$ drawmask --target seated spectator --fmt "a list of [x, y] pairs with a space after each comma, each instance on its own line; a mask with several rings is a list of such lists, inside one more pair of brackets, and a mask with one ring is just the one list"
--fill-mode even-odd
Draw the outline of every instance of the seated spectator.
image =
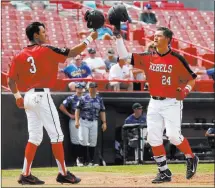
[[140, 15], [140, 21], [142, 21], [147, 24], [156, 24], [157, 22], [156, 15], [152, 12], [151, 11], [152, 8], [150, 4], [147, 4], [144, 8]]
[[[112, 40], [113, 33], [111, 29], [105, 26], [102, 27], [98, 29], [97, 30], [98, 34], [98, 38], [96, 39], [103, 40]], [[91, 29], [87, 31], [83, 31], [79, 32], [79, 35], [86, 35], [92, 32], [92, 29]]]
[[111, 66], [112, 66], [117, 63], [117, 57], [113, 55], [115, 54], [115, 53], [113, 49], [111, 48], [110, 48], [107, 53], [108, 56], [106, 60], [104, 61], [106, 66], [106, 70], [109, 71]]
[[[68, 66], [66, 67], [62, 70], [68, 78], [85, 78], [91, 76], [91, 71], [87, 64], [86, 63], [82, 61], [82, 57], [79, 55], [78, 54], [75, 58], [75, 61], [70, 61]], [[77, 83], [75, 80], [74, 82], [70, 82], [68, 85], [68, 86], [70, 90], [71, 91], [75, 91], [75, 84]], [[84, 85], [87, 83], [83, 83]]]
[[104, 62], [101, 57], [96, 57], [96, 50], [93, 48], [89, 48], [88, 51], [90, 57], [86, 59], [85, 60], [86, 63], [93, 73], [95, 72], [98, 73], [105, 74], [106, 72], [106, 67]]
[[133, 80], [133, 75], [129, 68], [126, 64], [126, 61], [128, 60], [117, 58], [117, 61], [118, 63], [114, 65], [110, 68], [109, 75], [110, 86], [114, 88], [112, 89], [115, 91], [120, 91], [120, 89], [126, 89], [128, 91], [133, 91], [133, 82], [128, 82], [128, 83], [116, 81], [110, 81], [115, 79], [126, 80]]

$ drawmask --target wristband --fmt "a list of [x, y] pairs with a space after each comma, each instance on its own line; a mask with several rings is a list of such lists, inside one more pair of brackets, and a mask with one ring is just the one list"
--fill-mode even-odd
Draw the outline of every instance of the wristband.
[[191, 92], [192, 88], [190, 85], [186, 85], [185, 88], [186, 89], [190, 92]]
[[22, 98], [22, 97], [19, 91], [18, 92], [14, 94], [14, 96], [16, 99], [21, 98]]
[[89, 45], [93, 40], [94, 39], [90, 36], [89, 36], [82, 42], [85, 43], [87, 45]]

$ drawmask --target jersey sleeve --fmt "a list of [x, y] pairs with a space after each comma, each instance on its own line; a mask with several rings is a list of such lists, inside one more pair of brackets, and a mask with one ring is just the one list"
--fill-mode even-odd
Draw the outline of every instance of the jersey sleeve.
[[179, 55], [178, 54], [178, 58], [180, 62], [178, 65], [179, 65], [179, 70], [178, 68], [180, 80], [191, 80], [196, 78], [197, 76], [190, 68], [187, 62], [183, 56]]
[[72, 102], [73, 98], [69, 96], [70, 97], [68, 97], [64, 100], [62, 104], [67, 108], [69, 108], [69, 106]]
[[9, 75], [8, 73], [9, 78], [14, 79], [12, 80], [17, 80], [18, 78], [18, 64], [16, 60], [15, 61], [15, 57], [14, 57], [11, 63], [11, 65], [9, 71]]
[[144, 52], [142, 53], [132, 53], [131, 64], [131, 66], [132, 64], [134, 68], [144, 69], [145, 65], [144, 64], [147, 60], [148, 56], [151, 55], [151, 52]]
[[84, 102], [83, 98], [81, 97], [79, 101], [78, 100], [76, 108], [81, 110], [83, 108]]
[[50, 57], [51, 58], [53, 62], [60, 63], [64, 63], [68, 56], [70, 49], [66, 48], [60, 48], [49, 45], [45, 45], [44, 48], [45, 46], [45, 51], [46, 55]]
[[104, 103], [102, 98], [100, 98], [100, 112], [104, 112], [105, 110], [105, 108]]

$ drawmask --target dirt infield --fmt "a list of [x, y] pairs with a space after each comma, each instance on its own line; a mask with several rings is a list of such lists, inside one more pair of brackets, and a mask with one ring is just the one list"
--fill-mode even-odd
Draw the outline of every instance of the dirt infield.
[[[40, 179], [45, 180], [46, 184], [42, 186], [39, 187], [69, 187], [67, 186], [74, 187], [214, 187], [214, 174], [205, 173], [203, 174], [198, 174], [190, 180], [186, 180], [184, 174], [174, 174], [172, 180], [172, 182], [160, 184], [152, 184], [150, 179], [154, 178], [155, 174], [143, 175], [133, 175], [122, 173], [111, 173], [107, 172], [103, 173], [99, 172], [95, 172], [91, 173], [87, 172], [76, 172], [75, 174], [83, 179], [82, 180], [82, 181], [77, 185], [60, 184], [55, 181], [56, 176], [46, 176]], [[18, 177], [2, 177], [2, 187], [30, 187], [28, 186], [24, 186], [20, 185], [16, 182]], [[35, 186], [30, 186], [33, 187], [37, 187]]]

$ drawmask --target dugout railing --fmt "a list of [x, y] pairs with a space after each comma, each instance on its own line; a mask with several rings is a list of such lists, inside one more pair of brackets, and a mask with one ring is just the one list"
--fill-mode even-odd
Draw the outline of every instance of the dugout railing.
[[[147, 143], [145, 138], [144, 137], [144, 129], [148, 128], [147, 127], [147, 124], [124, 124], [122, 127], [122, 131], [123, 149], [123, 163], [124, 165], [131, 164], [142, 164], [146, 161], [144, 161], [144, 156], [145, 144]], [[138, 130], [137, 149], [136, 147], [138, 158], [137, 156], [137, 160], [133, 161], [128, 161], [127, 159], [127, 155], [128, 141], [127, 136], [128, 130], [132, 130], [130, 129], [136, 129]], [[214, 123], [182, 123], [181, 127], [184, 128], [204, 129], [207, 129], [211, 127], [214, 127], [215, 125]], [[189, 137], [189, 139], [193, 139], [197, 138], [198, 140], [198, 137]]]

